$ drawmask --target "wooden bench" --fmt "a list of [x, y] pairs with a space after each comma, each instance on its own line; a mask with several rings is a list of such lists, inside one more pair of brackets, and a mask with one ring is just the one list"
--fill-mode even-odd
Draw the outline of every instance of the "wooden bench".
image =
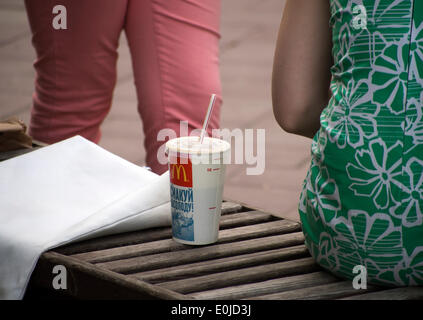
[[[103, 237], [71, 244], [44, 253], [40, 258], [29, 283], [26, 298], [135, 299], [254, 299], [258, 300], [297, 299], [423, 299], [423, 287], [405, 288], [387, 288], [368, 285], [366, 289], [353, 289], [352, 282], [337, 278], [320, 268], [310, 256], [305, 246], [300, 224], [238, 203], [228, 201], [223, 203], [219, 239], [217, 243], [205, 246], [192, 246], [180, 244], [172, 240], [170, 227], [151, 229]], [[53, 290], [53, 268], [58, 265], [65, 266], [67, 273], [67, 290]], [[19, 152], [12, 152], [8, 156], [17, 156]]]
[[398, 288], [390, 289], [368, 285], [366, 290], [353, 288], [352, 282], [337, 278], [320, 268], [310, 256], [304, 244], [304, 239], [299, 222], [282, 219], [271, 214], [255, 210], [233, 202], [223, 202], [222, 207], [222, 214], [219, 239], [216, 244], [197, 247], [177, 243], [171, 239], [171, 228], [159, 228], [110, 236], [71, 244], [43, 254], [34, 272], [29, 290], [34, 290], [31, 286], [48, 289], [52, 293], [53, 266], [58, 265], [66, 266], [68, 277], [68, 286], [66, 293], [74, 298], [92, 299], [265, 299], [423, 299], [423, 288]]

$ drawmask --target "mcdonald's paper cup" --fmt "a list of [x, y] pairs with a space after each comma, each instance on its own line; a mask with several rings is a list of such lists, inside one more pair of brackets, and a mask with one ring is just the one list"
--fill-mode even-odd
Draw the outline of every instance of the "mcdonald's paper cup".
[[205, 137], [203, 143], [199, 144], [199, 137], [182, 137], [170, 140], [166, 144], [166, 152], [168, 156], [170, 183], [170, 189], [172, 220], [172, 233], [175, 241], [187, 244], [203, 245], [217, 242], [218, 236], [224, 180], [227, 158], [230, 152], [230, 143], [219, 139]]

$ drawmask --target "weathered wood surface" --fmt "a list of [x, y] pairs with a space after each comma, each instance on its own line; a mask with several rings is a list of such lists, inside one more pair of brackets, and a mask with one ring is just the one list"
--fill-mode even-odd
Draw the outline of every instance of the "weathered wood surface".
[[149, 270], [172, 266], [212, 259], [233, 256], [240, 254], [248, 253], [267, 250], [301, 244], [304, 240], [303, 234], [299, 232], [288, 234], [247, 240], [231, 243], [219, 244], [210, 246], [190, 248], [186, 250], [173, 251], [164, 253], [154, 254], [147, 257], [138, 257], [102, 263], [96, 264], [100, 267], [122, 273], [132, 273]]
[[33, 273], [31, 281], [32, 285], [36, 285], [42, 287], [52, 289], [52, 283], [54, 275], [52, 272], [54, 266], [63, 265], [67, 271], [67, 285], [66, 294], [81, 299], [183, 299], [191, 299], [191, 297], [183, 295], [173, 291], [153, 285], [135, 278], [126, 276], [107, 270], [98, 268], [91, 264], [77, 259], [54, 252], [46, 252], [41, 256]]
[[360, 293], [377, 290], [381, 290], [382, 289], [372, 286], [368, 285], [366, 289], [354, 289], [351, 281], [339, 281], [337, 282], [310, 287], [281, 292], [265, 295], [252, 297], [247, 299], [260, 300], [312, 300], [318, 300], [337, 299], [349, 296], [352, 296]]
[[131, 274], [143, 280], [153, 283], [183, 279], [192, 276], [199, 276], [213, 273], [239, 269], [253, 266], [299, 258], [308, 257], [308, 251], [304, 245], [299, 245], [291, 247], [239, 255], [225, 258], [208, 260], [200, 262], [181, 265], [173, 267], [164, 268], [157, 270], [153, 270]]
[[[61, 253], [67, 255], [93, 251], [119, 247], [136, 244], [171, 238], [172, 233], [170, 228], [153, 228], [155, 229], [144, 230], [115, 235], [106, 236], [101, 238], [88, 240], [70, 244], [55, 250]], [[243, 207], [237, 203], [229, 202], [222, 202], [222, 224], [225, 220], [225, 215], [240, 211]], [[267, 213], [265, 217], [269, 217]]]
[[423, 299], [423, 287], [406, 287], [404, 288], [398, 288], [386, 289], [382, 291], [373, 292], [369, 293], [365, 293], [348, 297], [342, 299], [345, 300], [419, 300]]
[[251, 282], [257, 282], [283, 276], [316, 271], [318, 268], [314, 261], [311, 257], [275, 263], [267, 264], [246, 268], [239, 269], [191, 278], [187, 281], [186, 279], [177, 280], [168, 282], [160, 283], [159, 286], [181, 293], [186, 293], [195, 292]]
[[[162, 252], [184, 250], [191, 248], [189, 246], [177, 243], [171, 239], [164, 239], [166, 240], [151, 241], [151, 242], [108, 249], [75, 254], [73, 257], [93, 263], [105, 262], [124, 259]], [[240, 240], [249, 239], [271, 235], [286, 233], [293, 231], [299, 231], [299, 227], [297, 223], [284, 220], [269, 222], [236, 228], [228, 229], [220, 231], [218, 243], [220, 244]]]
[[191, 296], [197, 299], [224, 299], [228, 300], [235, 299], [242, 299], [280, 292], [288, 291], [302, 288], [319, 286], [320, 285], [339, 281], [340, 280], [326, 272], [318, 271], [316, 272], [307, 273], [299, 275], [286, 276], [264, 281], [238, 285], [192, 293]]
[[43, 255], [34, 274], [33, 284], [47, 288], [51, 285], [51, 268], [56, 264], [63, 264], [70, 270], [71, 280], [69, 294], [77, 298], [144, 299], [247, 299], [262, 300], [293, 299], [386, 299], [423, 299], [422, 288], [382, 288], [369, 285], [366, 290], [357, 290], [352, 287], [352, 282], [339, 279], [320, 268], [310, 256], [304, 244], [304, 237], [299, 223], [283, 219], [233, 203], [224, 202], [218, 243], [205, 246], [189, 246], [178, 243], [171, 239], [171, 228], [159, 228], [94, 239], [68, 245]]

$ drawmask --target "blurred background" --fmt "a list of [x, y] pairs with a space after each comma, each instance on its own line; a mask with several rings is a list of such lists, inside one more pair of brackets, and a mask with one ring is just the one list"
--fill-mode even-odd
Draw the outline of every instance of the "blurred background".
[[[280, 216], [298, 221], [297, 205], [302, 182], [308, 167], [311, 140], [283, 132], [276, 123], [273, 117], [271, 101], [271, 76], [274, 51], [278, 29], [285, 1], [281, 0], [222, 0], [220, 55], [223, 96], [223, 104], [221, 118], [221, 127], [230, 129], [266, 129], [266, 152], [265, 172], [261, 175], [246, 175], [246, 168], [255, 165], [229, 165], [227, 171], [224, 198], [242, 203]], [[0, 0], [0, 120], [16, 116], [28, 124], [35, 76], [32, 64], [35, 58], [23, 0]], [[137, 102], [131, 66], [130, 56], [124, 32], [120, 39], [118, 67], [118, 79], [111, 110], [102, 127], [103, 136], [99, 146], [127, 160], [140, 165], [145, 165], [142, 126], [136, 108]]]

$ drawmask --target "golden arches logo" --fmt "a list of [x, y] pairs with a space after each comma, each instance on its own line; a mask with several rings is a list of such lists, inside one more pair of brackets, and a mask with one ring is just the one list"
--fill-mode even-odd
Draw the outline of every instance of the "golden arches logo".
[[175, 169], [176, 167], [176, 172], [177, 180], [181, 180], [181, 172], [183, 172], [183, 176], [184, 182], [188, 182], [190, 180], [188, 180], [186, 171], [183, 165], [178, 165], [174, 164], [172, 165], [171, 178], [174, 179], [175, 177]]

